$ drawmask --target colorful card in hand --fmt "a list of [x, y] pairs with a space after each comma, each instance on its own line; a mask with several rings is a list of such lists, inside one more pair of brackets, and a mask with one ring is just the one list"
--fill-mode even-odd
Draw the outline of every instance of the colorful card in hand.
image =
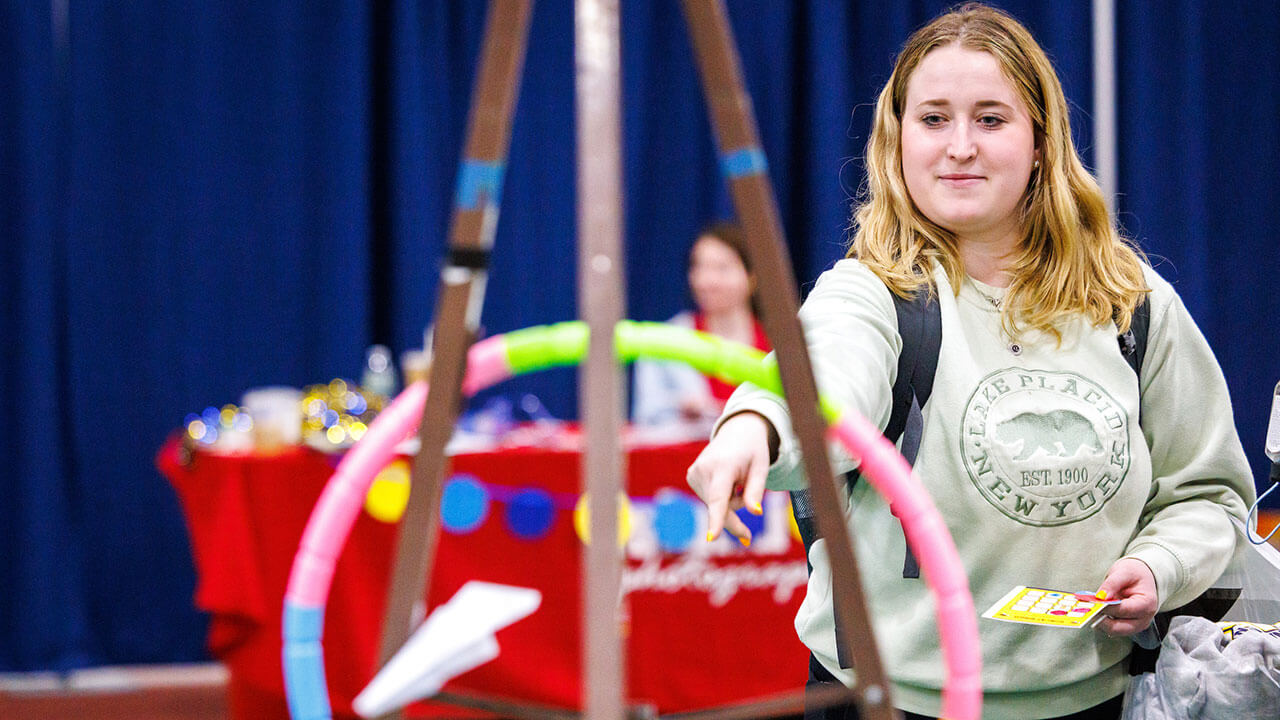
[[1077, 629], [1091, 626], [1098, 621], [1100, 613], [1105, 607], [1120, 602], [1099, 600], [1089, 594], [1050, 590], [1023, 586], [1017, 586], [984, 613], [983, 617], [1003, 621], [1073, 629]]

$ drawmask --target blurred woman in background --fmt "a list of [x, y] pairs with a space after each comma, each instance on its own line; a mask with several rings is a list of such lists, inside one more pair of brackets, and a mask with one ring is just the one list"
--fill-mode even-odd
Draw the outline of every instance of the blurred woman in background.
[[[668, 321], [672, 324], [698, 330], [766, 351], [770, 349], [766, 336], [757, 318], [752, 298], [757, 282], [751, 271], [741, 227], [731, 223], [720, 223], [704, 229], [694, 242], [687, 260], [687, 277], [696, 310], [681, 312]], [[719, 415], [734, 387], [679, 362], [642, 360], [636, 362], [633, 398], [633, 422], [642, 425], [686, 424], [708, 426]]]

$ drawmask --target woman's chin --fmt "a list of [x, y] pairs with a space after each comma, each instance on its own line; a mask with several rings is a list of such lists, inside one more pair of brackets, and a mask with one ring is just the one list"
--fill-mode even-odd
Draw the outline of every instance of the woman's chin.
[[721, 315], [731, 313], [743, 307], [749, 307], [748, 302], [735, 303], [718, 300], [699, 304], [700, 311], [705, 315]]
[[959, 238], [989, 236], [996, 234], [997, 228], [1001, 227], [1001, 223], [995, 221], [984, 213], [958, 213], [935, 219], [931, 218], [935, 223]]

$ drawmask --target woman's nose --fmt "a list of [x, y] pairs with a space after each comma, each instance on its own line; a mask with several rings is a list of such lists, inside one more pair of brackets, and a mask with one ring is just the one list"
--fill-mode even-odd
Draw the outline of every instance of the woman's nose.
[[950, 136], [947, 148], [949, 158], [958, 161], [964, 161], [972, 159], [976, 154], [976, 148], [971, 131], [965, 123], [958, 123], [953, 126], [953, 130]]

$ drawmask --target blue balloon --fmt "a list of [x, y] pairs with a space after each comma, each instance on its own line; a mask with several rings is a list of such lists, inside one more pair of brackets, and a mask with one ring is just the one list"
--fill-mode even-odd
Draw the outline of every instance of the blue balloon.
[[527, 540], [534, 540], [542, 538], [549, 532], [554, 518], [555, 510], [551, 497], [547, 492], [537, 489], [529, 489], [518, 492], [507, 504], [506, 519], [508, 527], [513, 534]]
[[453, 476], [444, 488], [441, 503], [441, 511], [442, 521], [446, 529], [453, 533], [462, 534], [471, 532], [481, 525], [487, 515], [489, 498], [488, 492], [474, 476], [467, 474], [458, 474]]
[[683, 552], [694, 538], [697, 526], [696, 507], [691, 499], [680, 493], [673, 493], [655, 502], [655, 518], [654, 523], [658, 544], [663, 551], [670, 553]]

